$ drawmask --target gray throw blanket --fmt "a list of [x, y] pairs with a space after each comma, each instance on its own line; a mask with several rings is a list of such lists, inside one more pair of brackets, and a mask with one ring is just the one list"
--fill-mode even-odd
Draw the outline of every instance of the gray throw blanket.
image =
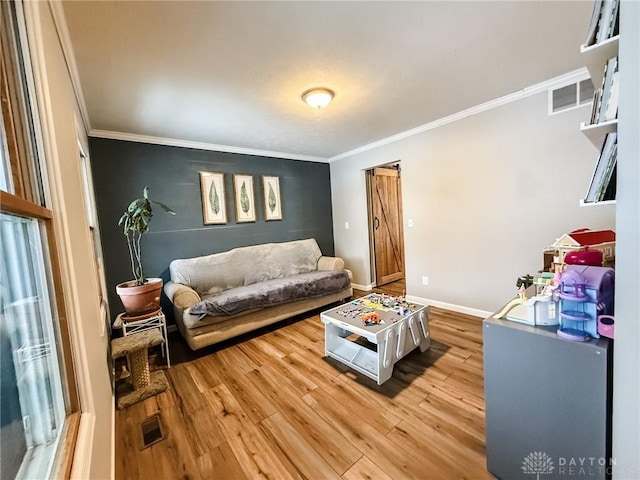
[[342, 270], [334, 271], [316, 271], [295, 275], [288, 277], [274, 279], [234, 288], [207, 297], [190, 308], [190, 314], [202, 317], [206, 315], [214, 316], [233, 315], [247, 310], [271, 306], [337, 292], [350, 286], [350, 280], [346, 271]]

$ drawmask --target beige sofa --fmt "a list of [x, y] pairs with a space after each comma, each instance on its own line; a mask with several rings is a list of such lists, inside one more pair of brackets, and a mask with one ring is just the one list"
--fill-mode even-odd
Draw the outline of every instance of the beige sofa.
[[351, 273], [344, 269], [344, 262], [341, 258], [323, 256], [314, 238], [297, 241], [265, 244], [238, 248], [226, 252], [205, 256], [171, 261], [170, 270], [171, 279], [163, 288], [173, 305], [176, 325], [192, 350], [199, 349], [316, 308], [350, 298], [353, 293], [351, 285]]

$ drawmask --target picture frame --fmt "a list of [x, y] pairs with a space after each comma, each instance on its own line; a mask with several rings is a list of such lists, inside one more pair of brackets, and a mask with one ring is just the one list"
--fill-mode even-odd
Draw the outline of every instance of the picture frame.
[[273, 176], [263, 175], [262, 178], [263, 194], [265, 213], [265, 221], [282, 220], [282, 207], [279, 180], [279, 176]]
[[236, 223], [256, 222], [255, 200], [254, 196], [253, 175], [235, 174], [233, 175], [236, 216]]
[[203, 214], [203, 220], [204, 224], [227, 224], [227, 214], [225, 190], [224, 177], [224, 173], [215, 172], [199, 171], [200, 178]]

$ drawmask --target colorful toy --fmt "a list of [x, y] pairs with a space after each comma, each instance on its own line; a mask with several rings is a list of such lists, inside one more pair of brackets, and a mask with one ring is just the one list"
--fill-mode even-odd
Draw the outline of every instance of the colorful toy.
[[508, 312], [509, 312], [517, 306], [524, 304], [527, 300], [525, 293], [519, 293], [519, 296], [515, 298], [505, 305], [503, 309], [494, 315], [494, 318], [502, 318], [506, 316]]
[[[532, 325], [542, 325], [546, 326], [559, 324], [558, 307], [558, 296], [556, 293], [557, 285], [554, 281], [551, 273], [544, 273], [535, 276], [525, 275], [518, 278], [516, 284], [519, 288], [517, 297], [509, 302], [501, 311], [494, 315], [495, 318], [505, 318], [509, 320]], [[555, 280], [559, 283], [559, 273]], [[527, 297], [527, 292], [529, 295], [534, 294], [530, 297]], [[528, 291], [525, 287], [530, 287]]]
[[614, 339], [614, 317], [610, 315], [599, 315], [598, 318], [598, 333], [603, 336]]
[[591, 230], [587, 228], [582, 228], [565, 234], [555, 241], [550, 247], [558, 252], [558, 263], [566, 263], [565, 256], [570, 252], [584, 250], [586, 246], [591, 250], [601, 250], [605, 264], [614, 258], [616, 254], [615, 250], [616, 246], [616, 233], [612, 230]]
[[362, 315], [361, 316], [363, 322], [365, 326], [377, 325], [382, 323], [382, 321], [379, 314], [375, 312], [369, 312]]
[[592, 337], [599, 338], [598, 327], [598, 316], [613, 316], [615, 274], [613, 269], [605, 267], [569, 265], [566, 270], [562, 273], [559, 291], [560, 301], [560, 327], [557, 332], [559, 336], [568, 340], [586, 342]]

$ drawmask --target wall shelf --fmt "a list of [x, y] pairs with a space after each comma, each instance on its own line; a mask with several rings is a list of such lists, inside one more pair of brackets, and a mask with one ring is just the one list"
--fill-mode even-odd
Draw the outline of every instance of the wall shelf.
[[603, 69], [609, 59], [618, 55], [619, 39], [619, 34], [600, 43], [593, 45], [587, 47], [583, 45], [579, 48], [584, 57], [584, 62], [590, 74], [595, 89], [601, 88], [604, 71]]
[[618, 119], [613, 119], [608, 121], [588, 125], [584, 122], [581, 123], [580, 130], [594, 145], [599, 151], [602, 147], [605, 136], [609, 133], [617, 131]]
[[601, 206], [606, 205], [614, 205], [616, 204], [616, 200], [608, 200], [597, 202], [585, 202], [582, 198], [579, 203], [581, 207]]
[[[619, 34], [592, 45], [581, 45], [580, 50], [584, 63], [589, 71], [596, 94], [593, 107], [596, 111], [592, 113], [592, 121], [594, 116], [599, 119], [607, 115], [600, 115], [600, 109], [605, 108], [605, 113], [609, 113], [610, 101], [617, 102], [611, 105], [616, 107], [616, 118], [593, 124], [581, 123], [580, 130], [600, 152], [597, 161], [587, 195], [590, 199], [615, 196], [615, 186], [616, 178], [611, 175], [616, 175], [615, 162], [617, 153], [615, 147], [605, 147], [605, 142], [608, 134], [616, 132], [618, 127], [617, 110], [618, 95], [612, 93], [617, 84], [614, 80], [618, 67], [618, 62], [609, 63], [610, 59], [618, 56], [620, 35]], [[605, 22], [604, 29], [601, 33], [608, 34], [617, 29], [619, 10], [614, 2], [606, 5], [600, 1], [594, 3], [594, 10], [589, 32], [589, 38], [595, 31], [597, 14], [602, 18], [610, 19], [610, 23]], [[579, 202], [580, 206], [587, 206], [616, 205], [615, 199], [592, 202], [586, 202], [583, 198]], [[608, 63], [611, 71], [609, 76], [605, 76]], [[602, 186], [597, 183], [602, 180], [608, 183]], [[613, 172], [604, 178], [602, 174]], [[602, 196], [600, 192], [603, 186], [605, 190]], [[607, 86], [603, 85], [603, 80], [607, 80]], [[613, 188], [612, 193], [608, 193], [611, 186]], [[594, 185], [597, 191], [593, 190]]]

